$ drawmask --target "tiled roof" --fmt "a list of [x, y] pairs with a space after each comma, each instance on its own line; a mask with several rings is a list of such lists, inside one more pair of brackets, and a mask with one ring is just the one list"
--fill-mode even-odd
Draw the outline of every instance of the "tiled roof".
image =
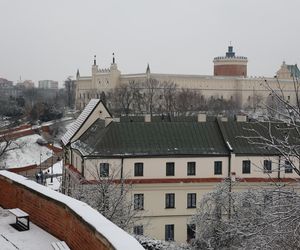
[[100, 102], [100, 99], [91, 99], [87, 106], [86, 106], [82, 112], [68, 131], [63, 135], [62, 139], [61, 139], [64, 145], [67, 145], [73, 137], [81, 127], [86, 120]]
[[71, 145], [79, 150], [85, 155], [118, 156], [134, 156], [153, 155], [157, 156], [162, 155], [227, 155], [228, 151], [224, 143], [216, 122], [205, 122], [201, 123], [195, 122], [121, 122], [113, 122], [108, 126], [104, 128], [104, 122], [98, 119], [81, 137], [78, 141]]

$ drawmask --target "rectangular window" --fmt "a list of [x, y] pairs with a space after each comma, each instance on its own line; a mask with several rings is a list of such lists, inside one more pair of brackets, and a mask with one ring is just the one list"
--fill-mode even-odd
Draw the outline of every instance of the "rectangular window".
[[167, 193], [165, 196], [165, 207], [168, 208], [175, 208], [175, 194], [173, 193]]
[[272, 173], [272, 161], [268, 160], [264, 160], [264, 173]]
[[109, 163], [100, 163], [100, 177], [108, 177], [109, 175]]
[[143, 235], [144, 233], [143, 225], [137, 225], [139, 226], [134, 226], [133, 233], [136, 235]]
[[187, 165], [187, 174], [188, 176], [192, 176], [196, 175], [196, 162], [188, 162]]
[[196, 228], [195, 224], [188, 224], [187, 227], [187, 242], [189, 242], [191, 240], [195, 238], [195, 234]]
[[222, 173], [222, 161], [215, 161], [214, 164], [214, 174], [217, 175], [221, 175]]
[[144, 208], [144, 194], [134, 194], [134, 210], [143, 210]]
[[187, 196], [187, 208], [196, 208], [196, 193], [188, 193]]
[[290, 161], [285, 161], [285, 166], [284, 164], [285, 169], [285, 173], [292, 173], [293, 171], [292, 165]]
[[134, 163], [134, 176], [143, 176], [143, 163], [139, 163], [141, 162], [137, 163]]
[[165, 225], [165, 240], [168, 241], [174, 241], [174, 224], [167, 224], [169, 225]]
[[175, 174], [175, 163], [173, 162], [167, 162], [166, 165], [166, 176], [174, 176]]
[[245, 174], [250, 174], [251, 172], [251, 164], [250, 160], [244, 160], [242, 163], [242, 173]]

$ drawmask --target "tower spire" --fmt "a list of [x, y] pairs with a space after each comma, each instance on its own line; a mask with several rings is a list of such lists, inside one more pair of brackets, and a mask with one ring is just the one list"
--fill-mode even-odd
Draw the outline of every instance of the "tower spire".
[[94, 55], [94, 67], [96, 64], [96, 55]]
[[150, 67], [148, 62], [146, 72], [148, 74], [150, 74]]
[[113, 59], [112, 63], [115, 64], [115, 56], [114, 52], [112, 53]]

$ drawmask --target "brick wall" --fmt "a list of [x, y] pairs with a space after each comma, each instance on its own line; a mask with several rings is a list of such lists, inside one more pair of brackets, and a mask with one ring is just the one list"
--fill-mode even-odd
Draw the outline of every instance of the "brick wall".
[[247, 66], [245, 65], [215, 65], [214, 68], [214, 75], [217, 76], [242, 76], [246, 77], [247, 75]]
[[97, 231], [93, 227], [93, 226], [81, 219], [81, 217], [72, 210], [65, 204], [40, 193], [8, 178], [0, 175], [0, 206], [4, 208], [15, 208], [17, 207], [27, 212], [30, 216], [30, 220], [37, 225], [61, 240], [65, 241], [71, 249], [89, 250], [100, 249], [98, 250], [107, 249], [114, 249], [112, 245]]

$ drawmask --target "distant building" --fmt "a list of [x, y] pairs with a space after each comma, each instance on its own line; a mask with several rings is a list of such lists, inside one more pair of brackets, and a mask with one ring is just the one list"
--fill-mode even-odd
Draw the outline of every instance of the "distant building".
[[0, 78], [0, 94], [1, 98], [6, 98], [13, 97], [15, 98], [21, 95], [22, 91], [17, 87], [13, 85], [13, 82], [3, 78]]
[[[173, 121], [160, 116], [130, 117], [113, 118], [101, 101], [93, 98], [73, 125], [62, 138], [64, 150], [63, 192], [68, 193], [78, 186], [87, 183], [95, 183], [95, 172], [102, 173], [120, 173], [117, 179], [126, 177], [126, 181], [133, 184], [133, 195], [135, 202], [135, 208], [143, 211], [143, 221], [135, 225], [133, 232], [148, 235], [157, 239], [172, 240], [184, 242], [194, 237], [193, 230], [194, 226], [190, 221], [191, 216], [196, 213], [197, 205], [203, 195], [213, 190], [218, 183], [227, 178], [232, 180], [239, 179], [240, 183], [235, 189], [246, 189], [251, 185], [255, 186], [261, 183], [274, 185], [277, 181], [283, 183], [300, 178], [285, 160], [278, 153], [274, 148], [258, 146], [247, 142], [242, 136], [257, 136], [256, 132], [251, 134], [250, 130], [259, 131], [268, 138], [269, 132], [269, 126], [264, 126], [260, 123], [247, 121], [246, 116], [237, 116], [235, 121], [222, 118], [208, 119], [204, 113], [194, 117], [176, 117]], [[276, 130], [277, 124], [273, 126], [279, 135], [283, 133], [280, 129]], [[294, 165], [298, 166], [299, 162], [295, 159]]]
[[34, 82], [31, 80], [26, 80], [22, 82], [23, 81], [21, 81], [17, 83], [17, 87], [20, 87], [28, 89], [33, 88], [35, 87]]
[[[118, 68], [114, 58], [109, 68], [102, 69], [98, 68], [95, 56], [90, 76], [81, 76], [78, 69], [76, 76], [76, 98], [75, 100], [76, 108], [82, 110], [92, 98], [100, 98], [101, 94], [106, 93], [111, 90], [133, 81], [138, 82], [146, 82], [148, 78], [155, 79], [161, 82], [172, 82], [176, 84], [178, 89], [186, 88], [194, 91], [198, 91], [201, 95], [207, 99], [214, 100], [218, 99], [231, 100], [238, 104], [242, 108], [253, 107], [257, 104], [257, 100], [266, 101], [269, 96], [269, 92], [262, 83], [266, 80], [273, 89], [278, 89], [277, 79], [273, 77], [249, 77], [247, 73], [247, 65], [248, 61], [247, 57], [241, 56], [236, 56], [232, 46], [229, 46], [225, 56], [217, 57], [214, 58], [214, 75], [196, 75], [174, 74], [167, 74], [151, 73], [149, 65], [144, 73], [122, 74]], [[295, 103], [295, 95], [292, 95], [294, 88], [293, 80], [291, 76], [297, 76], [299, 70], [297, 65], [287, 65], [283, 63], [284, 75], [280, 70], [280, 82], [283, 91], [286, 96], [290, 96], [290, 101]]]
[[41, 80], [38, 82], [38, 86], [39, 88], [48, 89], [56, 89], [57, 91], [58, 87], [58, 83], [57, 81], [49, 80]]

